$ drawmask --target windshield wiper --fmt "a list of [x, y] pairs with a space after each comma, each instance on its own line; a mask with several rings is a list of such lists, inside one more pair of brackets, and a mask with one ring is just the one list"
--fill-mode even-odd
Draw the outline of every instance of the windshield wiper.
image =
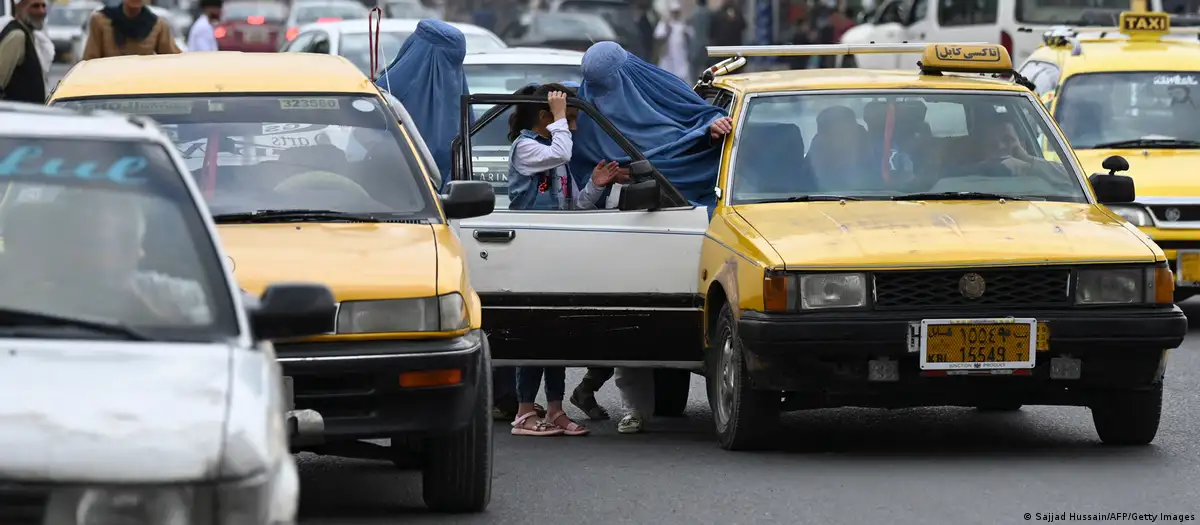
[[1101, 143], [1091, 146], [1086, 149], [1106, 149], [1129, 148], [1159, 148], [1200, 149], [1200, 141], [1176, 139], [1158, 139], [1141, 138], [1134, 139]]
[[380, 222], [379, 218], [370, 214], [349, 213], [329, 210], [295, 209], [278, 209], [274, 210], [258, 210], [251, 212], [217, 214], [213, 216], [215, 223], [257, 223], [280, 222], [316, 222], [337, 221]]
[[927, 200], [998, 200], [1002, 199], [1007, 200], [1027, 200], [1023, 197], [994, 193], [980, 192], [927, 192], [925, 193], [916, 193], [894, 196], [890, 199], [896, 201]]
[[[0, 327], [10, 328], [15, 327], [70, 327], [122, 337], [129, 340], [148, 341], [152, 339], [136, 329], [120, 323], [75, 318], [40, 312], [7, 308], [0, 308]], [[4, 334], [5, 330], [0, 329], [0, 334]]]
[[857, 201], [861, 200], [860, 198], [847, 196], [814, 194], [812, 195], [805, 195], [793, 196], [781, 201], [768, 201], [771, 202], [806, 202], [829, 201], [839, 201], [843, 200], [850, 201]]

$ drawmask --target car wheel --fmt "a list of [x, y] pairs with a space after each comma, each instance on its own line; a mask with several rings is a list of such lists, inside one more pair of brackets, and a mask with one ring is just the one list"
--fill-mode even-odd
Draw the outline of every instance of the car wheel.
[[1098, 393], [1090, 405], [1095, 428], [1102, 442], [1107, 445], [1147, 445], [1155, 439], [1159, 425], [1162, 406], [1162, 384], [1152, 388], [1143, 390], [1128, 390], [1104, 392]]
[[654, 372], [655, 416], [664, 417], [681, 417], [685, 411], [690, 391], [690, 383], [692, 374], [690, 370], [672, 369], [656, 369]]
[[718, 321], [708, 345], [706, 359], [708, 395], [714, 418], [719, 446], [728, 450], [751, 450], [765, 447], [778, 426], [780, 405], [782, 397], [780, 393], [752, 389], [746, 367], [741, 343], [730, 305], [724, 304], [720, 313]]
[[987, 412], [1009, 412], [1018, 411], [1022, 408], [1022, 404], [1013, 403], [996, 402], [992, 403], [988, 403], [975, 406], [977, 410]]
[[483, 512], [490, 502], [493, 465], [491, 361], [486, 336], [484, 336], [483, 353], [476, 385], [477, 397], [470, 424], [463, 429], [449, 435], [428, 439], [425, 443], [426, 461], [423, 468], [423, 499], [428, 508], [435, 511], [456, 513]]

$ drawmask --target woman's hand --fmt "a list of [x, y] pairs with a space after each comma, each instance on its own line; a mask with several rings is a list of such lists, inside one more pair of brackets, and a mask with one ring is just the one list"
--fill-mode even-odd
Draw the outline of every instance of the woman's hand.
[[[616, 180], [619, 180], [621, 169], [616, 161], [606, 161], [602, 160], [597, 164], [592, 173], [591, 180], [593, 184], [600, 187], [604, 187], [609, 185]], [[628, 176], [628, 170], [624, 170], [626, 178]]]
[[710, 125], [709, 129], [712, 140], [718, 140], [731, 132], [733, 124], [731, 117], [722, 117], [717, 119]]
[[566, 118], [566, 93], [558, 91], [553, 91], [548, 94], [548, 104], [554, 120], [555, 121]]

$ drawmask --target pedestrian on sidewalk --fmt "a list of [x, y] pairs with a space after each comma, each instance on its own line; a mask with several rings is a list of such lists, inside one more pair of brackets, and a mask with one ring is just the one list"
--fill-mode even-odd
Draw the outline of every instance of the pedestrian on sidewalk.
[[167, 21], [156, 16], [146, 5], [146, 0], [124, 0], [119, 4], [108, 6], [94, 13], [90, 19], [88, 36], [82, 60], [131, 55], [176, 54], [182, 52], [176, 45]]
[[23, 0], [15, 5], [14, 17], [0, 32], [0, 99], [14, 101], [44, 104], [46, 99], [46, 74], [48, 67], [44, 68], [38, 49], [38, 42], [35, 32], [43, 28], [47, 12], [47, 0]]
[[187, 44], [189, 52], [206, 51], [218, 51], [219, 47], [214, 32], [214, 24], [219, 24], [222, 14], [223, 0], [200, 0], [201, 13], [191, 27], [188, 35]]

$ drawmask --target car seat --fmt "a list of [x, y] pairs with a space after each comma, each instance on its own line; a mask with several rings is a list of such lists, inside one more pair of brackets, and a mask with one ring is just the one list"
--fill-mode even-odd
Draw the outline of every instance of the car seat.
[[803, 133], [796, 124], [767, 122], [763, 123], [744, 124], [738, 138], [739, 143], [749, 144], [754, 147], [740, 147], [735, 169], [735, 193], [803, 193], [816, 190], [811, 175], [802, 169], [805, 153]]
[[[859, 123], [853, 110], [845, 106], [832, 106], [820, 111], [817, 120], [817, 131], [812, 140], [805, 158], [805, 171], [817, 189], [824, 190], [820, 187], [820, 180], [817, 176], [816, 171], [822, 165], [836, 164], [836, 159], [832, 158], [834, 149], [831, 144], [834, 138], [827, 129], [836, 121], [852, 121], [859, 131], [857, 140], [860, 150], [864, 150], [867, 146], [868, 132], [865, 126]], [[855, 158], [863, 167], [867, 167], [868, 156], [865, 155]]]

